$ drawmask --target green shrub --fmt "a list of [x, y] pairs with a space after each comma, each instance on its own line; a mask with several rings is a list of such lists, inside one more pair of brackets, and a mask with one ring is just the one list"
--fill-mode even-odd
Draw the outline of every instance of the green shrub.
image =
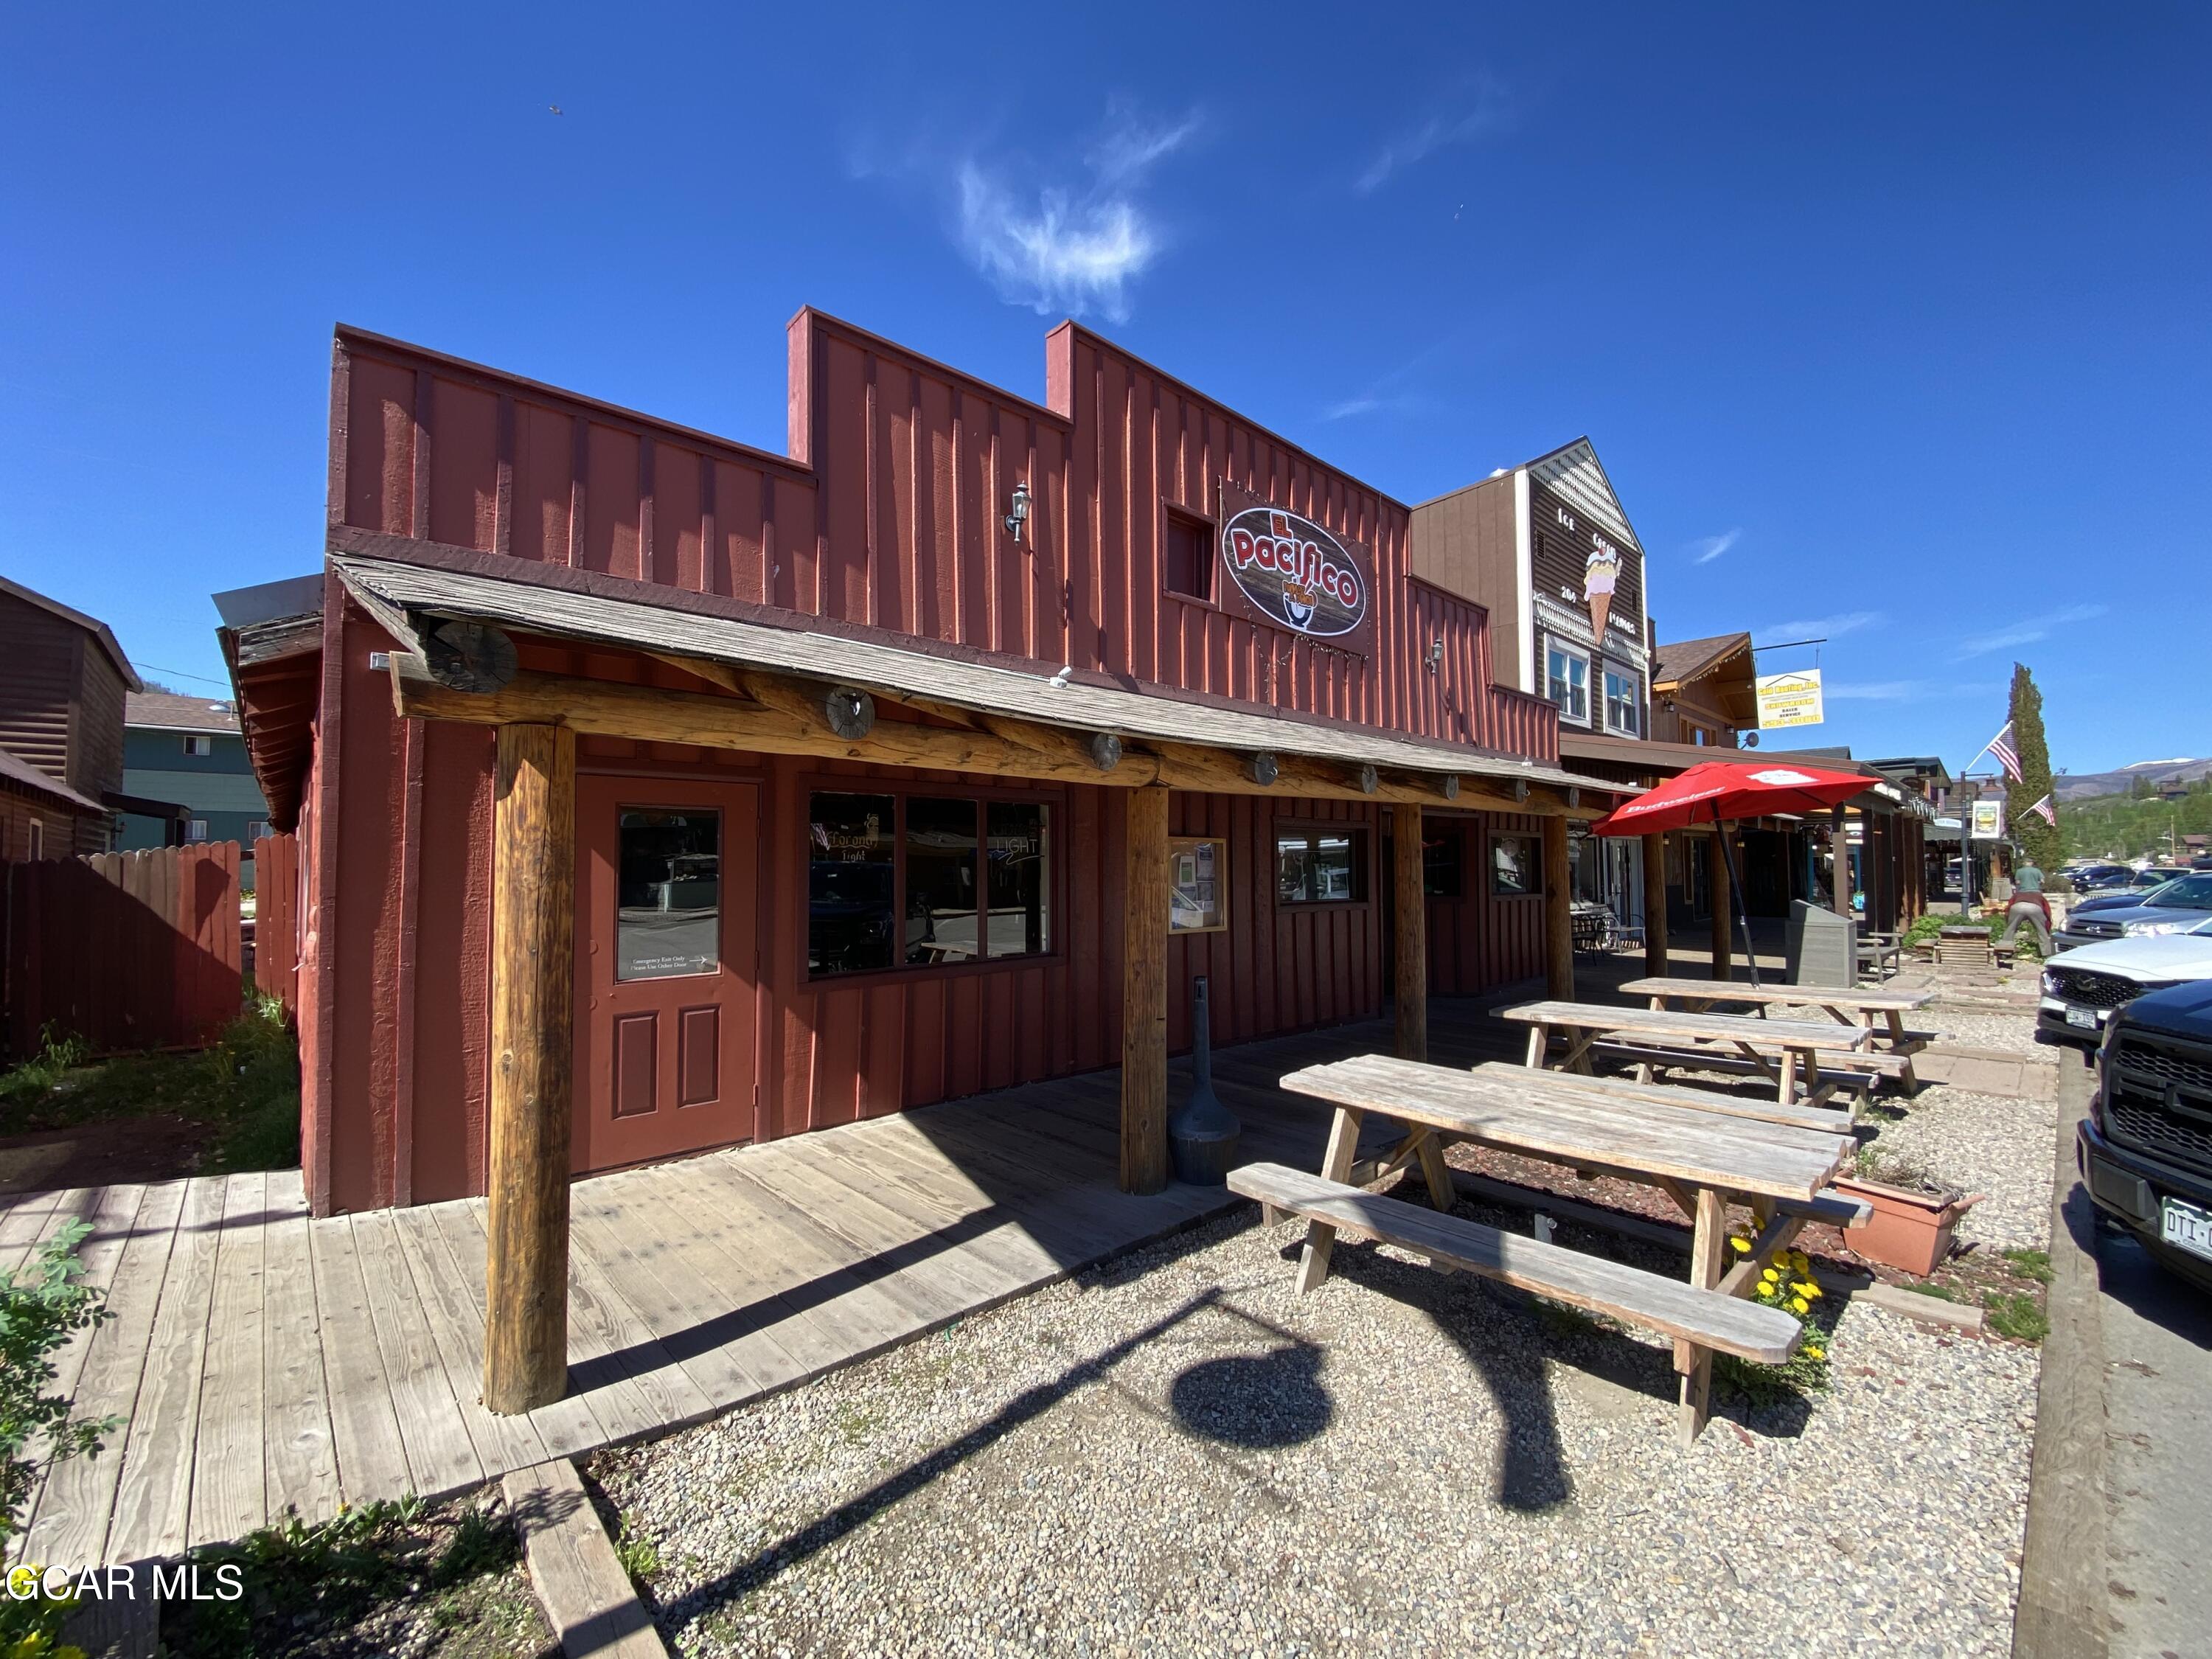
[[[84, 1285], [78, 1247], [91, 1231], [88, 1224], [75, 1221], [60, 1229], [26, 1265], [0, 1276], [0, 1550], [3, 1550], [21, 1526], [22, 1510], [52, 1467], [75, 1457], [94, 1457], [124, 1419], [75, 1417], [68, 1397], [49, 1391], [58, 1376], [52, 1357], [76, 1334], [105, 1320], [104, 1293]], [[0, 1595], [0, 1653], [10, 1659], [63, 1659], [81, 1650], [58, 1645], [59, 1631], [71, 1613], [73, 1597], [48, 1597], [42, 1589], [33, 1595]]]

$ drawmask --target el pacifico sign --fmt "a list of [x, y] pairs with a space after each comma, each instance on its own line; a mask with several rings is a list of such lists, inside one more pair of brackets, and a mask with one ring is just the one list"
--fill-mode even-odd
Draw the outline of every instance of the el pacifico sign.
[[1364, 656], [1372, 619], [1371, 560], [1366, 550], [1298, 514], [1262, 501], [1225, 478], [1220, 483], [1219, 545], [1221, 562], [1229, 577], [1224, 595], [1256, 620]]
[[1757, 676], [1756, 689], [1759, 729], [1764, 730], [1819, 725], [1824, 722], [1824, 707], [1820, 670], [1817, 669]]

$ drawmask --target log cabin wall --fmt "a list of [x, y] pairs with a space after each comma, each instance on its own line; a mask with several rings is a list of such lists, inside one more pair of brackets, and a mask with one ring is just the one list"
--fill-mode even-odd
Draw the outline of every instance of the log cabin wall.
[[[340, 528], [574, 568], [1015, 658], [1557, 759], [1557, 718], [1548, 703], [1494, 686], [1483, 608], [1408, 574], [1408, 511], [1070, 324], [1048, 341], [1048, 404], [1031, 404], [810, 311], [791, 324], [790, 457], [776, 456], [348, 330], [334, 356], [331, 524]], [[313, 885], [301, 977], [309, 1194], [319, 1213], [477, 1194], [485, 1189], [493, 737], [489, 730], [397, 719], [387, 678], [369, 659], [391, 642], [331, 582], [326, 586], [323, 694], [299, 830]], [[1025, 789], [1054, 805], [1054, 948], [1042, 957], [810, 980], [806, 969], [808, 795], [814, 788], [988, 790], [994, 780], [586, 738], [578, 744], [579, 774], [747, 781], [758, 787], [761, 836], [749, 860], [731, 854], [727, 880], [753, 884], [758, 967], [754, 1135], [765, 1139], [1116, 1063], [1120, 1050], [1121, 816], [1105, 787]], [[1212, 976], [1214, 1040], [1224, 1044], [1378, 1014], [1383, 1006], [1382, 813], [1370, 804], [1175, 793], [1170, 830], [1229, 841], [1230, 928], [1170, 941], [1170, 1046], [1188, 1048], [1191, 978]], [[1369, 549], [1376, 621], [1364, 659], [1165, 591], [1167, 514], [1213, 515], [1222, 476]], [[1489, 899], [1484, 820], [1468, 815], [1469, 898], [1435, 914], [1437, 993], [1471, 991], [1540, 970], [1540, 902]], [[1274, 836], [1289, 824], [1349, 826], [1358, 833], [1364, 893], [1341, 903], [1277, 904]], [[622, 653], [526, 645], [532, 667], [684, 687], [679, 672]], [[1016, 478], [1031, 488], [1030, 532], [1017, 544], [1000, 521]]]

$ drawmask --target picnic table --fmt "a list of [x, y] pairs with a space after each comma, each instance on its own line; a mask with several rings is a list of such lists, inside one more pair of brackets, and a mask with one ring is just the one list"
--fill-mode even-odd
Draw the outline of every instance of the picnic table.
[[[1446, 1266], [1477, 1273], [1670, 1335], [1680, 1383], [1677, 1435], [1686, 1444], [1706, 1422], [1711, 1354], [1717, 1350], [1771, 1364], [1786, 1358], [1800, 1335], [1796, 1320], [1782, 1310], [1745, 1301], [1765, 1267], [1809, 1219], [1852, 1206], [1820, 1195], [1856, 1147], [1849, 1135], [1744, 1115], [1743, 1103], [1717, 1096], [1711, 1110], [1692, 1091], [1492, 1064], [1466, 1071], [1375, 1054], [1305, 1068], [1282, 1078], [1281, 1088], [1330, 1103], [1336, 1109], [1319, 1176], [1268, 1164], [1247, 1165], [1231, 1175], [1231, 1189], [1309, 1220], [1297, 1285], [1304, 1293], [1325, 1280], [1340, 1228], [1386, 1239]], [[1689, 1283], [1430, 1211], [1346, 1184], [1367, 1115], [1392, 1117], [1408, 1129], [1393, 1168], [1420, 1158], [1435, 1210], [1448, 1212], [1453, 1194], [1442, 1143], [1460, 1139], [1581, 1169], [1595, 1168], [1660, 1188], [1693, 1225]], [[1750, 1250], [1724, 1275], [1727, 1206], [1731, 1199], [1750, 1204], [1757, 1229]]]
[[1569, 1047], [1559, 1069], [1589, 1071], [1589, 1051], [1599, 1042], [1631, 1044], [1643, 1050], [1660, 1049], [1680, 1059], [1646, 1059], [1639, 1063], [1638, 1081], [1650, 1082], [1655, 1065], [1694, 1065], [1719, 1054], [1742, 1058], [1777, 1084], [1777, 1100], [1783, 1104], [1798, 1103], [1801, 1072], [1807, 1092], [1802, 1103], [1820, 1106], [1832, 1097], [1844, 1076], [1822, 1077], [1822, 1054], [1839, 1057], [1846, 1066], [1871, 1043], [1871, 1033], [1862, 1026], [1648, 1008], [1546, 1000], [1498, 1010], [1498, 1017], [1530, 1025], [1527, 1064], [1534, 1069], [1544, 1066], [1551, 1036], [1556, 1030], [1565, 1036]]
[[1782, 1005], [1819, 1006], [1839, 1024], [1864, 1025], [1881, 1050], [1905, 1056], [1902, 1076], [1907, 1088], [1917, 1087], [1909, 1057], [1926, 1047], [1934, 1034], [1905, 1028], [1903, 1016], [1927, 1006], [1936, 999], [1934, 989], [1915, 989], [1888, 985], [1848, 988], [1805, 985], [1753, 986], [1741, 981], [1651, 975], [1624, 982], [1620, 988], [1623, 994], [1647, 997], [1651, 1010], [1664, 1010], [1678, 1003], [1690, 1012], [1706, 1012], [1716, 1003], [1745, 1004], [1764, 1008]]

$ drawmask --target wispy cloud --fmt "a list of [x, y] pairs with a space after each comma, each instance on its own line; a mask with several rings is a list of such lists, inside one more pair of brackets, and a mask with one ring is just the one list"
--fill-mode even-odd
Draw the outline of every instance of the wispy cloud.
[[1098, 314], [1125, 321], [1132, 310], [1134, 284], [1165, 247], [1170, 237], [1148, 199], [1148, 185], [1157, 167], [1190, 146], [1206, 125], [1200, 111], [1161, 119], [1119, 100], [1110, 103], [1098, 128], [1044, 161], [1018, 148], [946, 138], [940, 131], [858, 131], [848, 140], [847, 176], [923, 195], [943, 210], [949, 237], [1006, 301], [1045, 313]]
[[963, 158], [955, 168], [957, 240], [969, 259], [1007, 301], [1047, 314], [1100, 313], [1114, 322], [1125, 321], [1132, 310], [1132, 287], [1164, 246], [1163, 231], [1144, 201], [1142, 188], [1152, 168], [1188, 145], [1201, 126], [1197, 113], [1165, 122], [1150, 120], [1126, 106], [1115, 106], [1084, 155], [1085, 180], [1040, 178], [1017, 161]]
[[1882, 622], [1884, 614], [1872, 610], [1837, 614], [1820, 618], [1793, 620], [1759, 628], [1753, 631], [1754, 643], [1762, 645], [1797, 640], [1832, 639]]
[[1833, 700], [1888, 702], [1914, 702], [1924, 700], [1934, 688], [1934, 683], [1923, 680], [1899, 680], [1872, 683], [1830, 683], [1824, 685], [1824, 697]]
[[2107, 606], [2100, 604], [2077, 605], [2013, 623], [1992, 631], [1972, 636], [1962, 641], [1957, 655], [1963, 659], [2041, 641], [2057, 628], [2091, 619], [2105, 613]]
[[1699, 565], [1709, 563], [1729, 551], [1740, 538], [1742, 532], [1740, 527], [1734, 527], [1718, 535], [1702, 538], [1690, 544], [1692, 564]]
[[1469, 142], [1504, 127], [1510, 113], [1504, 85], [1486, 74], [1474, 78], [1455, 99], [1398, 133], [1375, 155], [1354, 181], [1354, 190], [1364, 196], [1380, 189], [1394, 174], [1443, 149]]

